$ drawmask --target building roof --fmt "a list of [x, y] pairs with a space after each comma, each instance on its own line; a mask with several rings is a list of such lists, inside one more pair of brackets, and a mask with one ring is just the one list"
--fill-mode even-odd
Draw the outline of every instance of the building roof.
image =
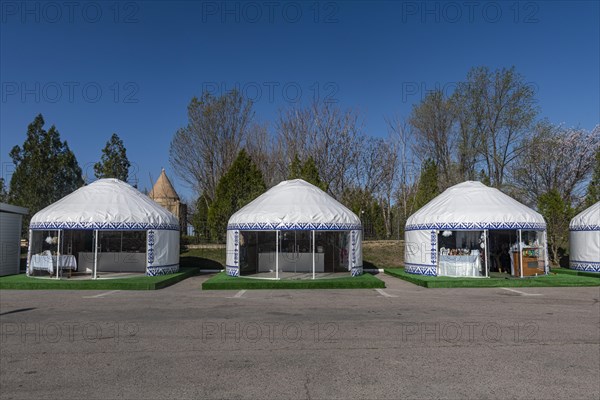
[[357, 215], [323, 191], [315, 186], [300, 179], [283, 181], [260, 196], [234, 214], [229, 220], [228, 229], [253, 230], [350, 230], [361, 229], [361, 222]]
[[546, 230], [546, 224], [542, 215], [496, 189], [475, 181], [467, 181], [451, 187], [447, 189], [409, 217], [406, 223], [406, 230], [435, 230], [439, 229], [450, 230], [514, 229]]
[[130, 185], [117, 179], [100, 179], [77, 190], [38, 212], [31, 218], [30, 229], [89, 229], [112, 230], [145, 230], [149, 229], [166, 230], [179, 230], [179, 220], [171, 213]]
[[0, 211], [9, 213], [25, 215], [29, 212], [27, 208], [22, 207], [9, 204], [0, 202]]
[[164, 168], [163, 168], [160, 175], [157, 180], [153, 187], [148, 196], [154, 200], [162, 199], [175, 200], [180, 200], [180, 199], [169, 179], [166, 174]]

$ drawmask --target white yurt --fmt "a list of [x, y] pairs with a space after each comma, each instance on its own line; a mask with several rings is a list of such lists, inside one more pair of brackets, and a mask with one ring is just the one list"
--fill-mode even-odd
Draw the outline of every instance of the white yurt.
[[571, 269], [590, 272], [600, 272], [600, 202], [598, 202], [576, 216], [571, 220], [569, 228], [570, 238], [569, 237], [570, 245], [569, 263]]
[[338, 272], [350, 272], [352, 276], [362, 274], [362, 225], [358, 216], [319, 188], [300, 179], [281, 182], [232, 215], [228, 222], [226, 268], [227, 274], [231, 276], [250, 275], [261, 278], [274, 279], [305, 276], [312, 279]]
[[117, 179], [100, 179], [75, 191], [35, 214], [30, 221], [29, 234], [28, 275], [53, 275], [57, 277], [66, 273], [95, 278], [117, 276], [122, 277], [124, 273], [134, 274], [159, 275], [177, 272], [179, 268], [179, 223], [175, 216], [130, 185]]
[[447, 189], [408, 218], [405, 229], [405, 271], [410, 273], [437, 276], [486, 277], [501, 273], [519, 277], [540, 275], [548, 272], [546, 237], [546, 225], [543, 216], [498, 190], [475, 181], [467, 181]]

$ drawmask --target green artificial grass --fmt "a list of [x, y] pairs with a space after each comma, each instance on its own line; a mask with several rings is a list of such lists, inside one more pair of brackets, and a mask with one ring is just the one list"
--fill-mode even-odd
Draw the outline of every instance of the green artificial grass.
[[225, 274], [225, 272], [220, 272], [203, 283], [202, 290], [231, 290], [254, 289], [349, 289], [372, 288], [385, 288], [384, 282], [370, 274], [365, 274], [355, 277], [347, 277], [307, 280], [275, 280], [257, 279], [238, 277], [231, 277]]
[[189, 268], [181, 267], [178, 273], [158, 276], [143, 276], [127, 278], [78, 280], [60, 279], [41, 279], [33, 277], [28, 277], [24, 274], [4, 276], [0, 278], [0, 289], [5, 290], [9, 289], [16, 290], [53, 290], [55, 289], [64, 290], [153, 290], [160, 289], [174, 284], [182, 280], [194, 275], [198, 272], [198, 268]]
[[551, 274], [546, 276], [542, 276], [525, 278], [464, 278], [442, 277], [433, 277], [406, 273], [403, 268], [392, 268], [384, 270], [386, 274], [405, 280], [414, 284], [428, 288], [474, 288], [497, 287], [566, 287], [589, 286], [600, 286], [600, 279], [593, 277], [583, 276], [566, 273]]
[[600, 273], [581, 271], [564, 268], [556, 268], [551, 271], [560, 274], [564, 274], [582, 276], [595, 278], [600, 279]]

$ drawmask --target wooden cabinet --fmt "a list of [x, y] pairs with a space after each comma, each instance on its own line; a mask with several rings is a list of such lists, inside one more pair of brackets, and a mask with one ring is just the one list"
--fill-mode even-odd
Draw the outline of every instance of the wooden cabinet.
[[[544, 270], [543, 259], [539, 259], [539, 248], [523, 248], [523, 254], [522, 258], [523, 268], [523, 276], [532, 276], [544, 274]], [[520, 277], [521, 275], [519, 251], [512, 252], [513, 258], [514, 272], [514, 276]]]

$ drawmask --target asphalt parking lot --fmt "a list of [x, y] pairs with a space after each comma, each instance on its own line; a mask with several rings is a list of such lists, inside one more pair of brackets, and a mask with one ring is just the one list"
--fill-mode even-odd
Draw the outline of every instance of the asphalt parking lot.
[[200, 291], [201, 283], [207, 276], [194, 277], [160, 291], [0, 291], [0, 398], [5, 399], [40, 399], [273, 398], [311, 399], [432, 398], [600, 398], [600, 288], [446, 289], [425, 289], [391, 277], [379, 275], [389, 287], [382, 290], [308, 290]]

